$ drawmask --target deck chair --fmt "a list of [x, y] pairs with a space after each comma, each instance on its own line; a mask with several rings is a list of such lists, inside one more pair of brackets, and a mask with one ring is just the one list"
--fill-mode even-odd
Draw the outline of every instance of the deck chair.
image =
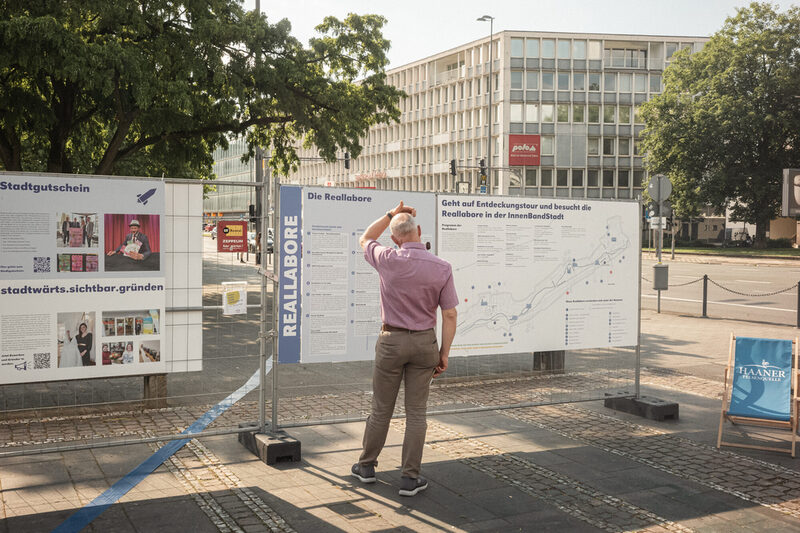
[[[735, 337], [732, 333], [730, 344], [728, 363], [724, 375], [725, 384], [718, 432], [717, 449], [720, 445], [789, 453], [795, 458], [795, 453], [798, 422], [798, 341], [741, 337]], [[786, 429], [791, 431], [791, 448], [787, 448], [728, 442], [722, 440], [725, 419], [733, 424]]]

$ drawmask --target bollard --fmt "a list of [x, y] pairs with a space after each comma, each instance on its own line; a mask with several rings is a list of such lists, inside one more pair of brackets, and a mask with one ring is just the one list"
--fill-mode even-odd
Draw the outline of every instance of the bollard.
[[[702, 311], [702, 317], [707, 318], [707, 303], [708, 281], [708, 275], [704, 273], [703, 280], [703, 288]], [[800, 292], [800, 281], [798, 284], [798, 289]], [[800, 325], [800, 318], [798, 318], [798, 322]]]

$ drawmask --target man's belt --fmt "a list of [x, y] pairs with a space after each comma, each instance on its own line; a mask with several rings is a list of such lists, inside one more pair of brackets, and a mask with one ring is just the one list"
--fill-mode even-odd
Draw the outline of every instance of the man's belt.
[[387, 324], [383, 324], [381, 330], [389, 332], [396, 332], [417, 333], [430, 331], [434, 328], [428, 328], [424, 330], [414, 330], [406, 328], [401, 328], [393, 326]]

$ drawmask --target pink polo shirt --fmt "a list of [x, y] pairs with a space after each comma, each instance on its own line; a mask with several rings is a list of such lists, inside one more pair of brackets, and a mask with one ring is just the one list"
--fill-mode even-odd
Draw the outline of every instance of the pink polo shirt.
[[380, 277], [381, 317], [384, 324], [412, 330], [423, 330], [436, 327], [436, 310], [438, 306], [445, 310], [456, 307], [458, 299], [454, 285], [451, 264], [427, 251], [424, 243], [414, 242], [404, 243], [400, 249], [384, 247], [374, 240], [370, 240], [366, 245], [364, 254], [366, 259], [377, 271]]

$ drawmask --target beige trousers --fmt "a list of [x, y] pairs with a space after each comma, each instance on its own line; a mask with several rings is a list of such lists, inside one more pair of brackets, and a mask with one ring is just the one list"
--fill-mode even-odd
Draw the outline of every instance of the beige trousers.
[[429, 390], [435, 367], [439, 361], [439, 352], [435, 331], [431, 329], [418, 332], [381, 331], [377, 342], [373, 378], [373, 396], [371, 413], [367, 421], [363, 442], [363, 450], [358, 462], [362, 464], [375, 464], [385, 442], [401, 381], [404, 382], [405, 398], [406, 426], [402, 450], [402, 475], [413, 478], [419, 476], [427, 426], [426, 413]]

